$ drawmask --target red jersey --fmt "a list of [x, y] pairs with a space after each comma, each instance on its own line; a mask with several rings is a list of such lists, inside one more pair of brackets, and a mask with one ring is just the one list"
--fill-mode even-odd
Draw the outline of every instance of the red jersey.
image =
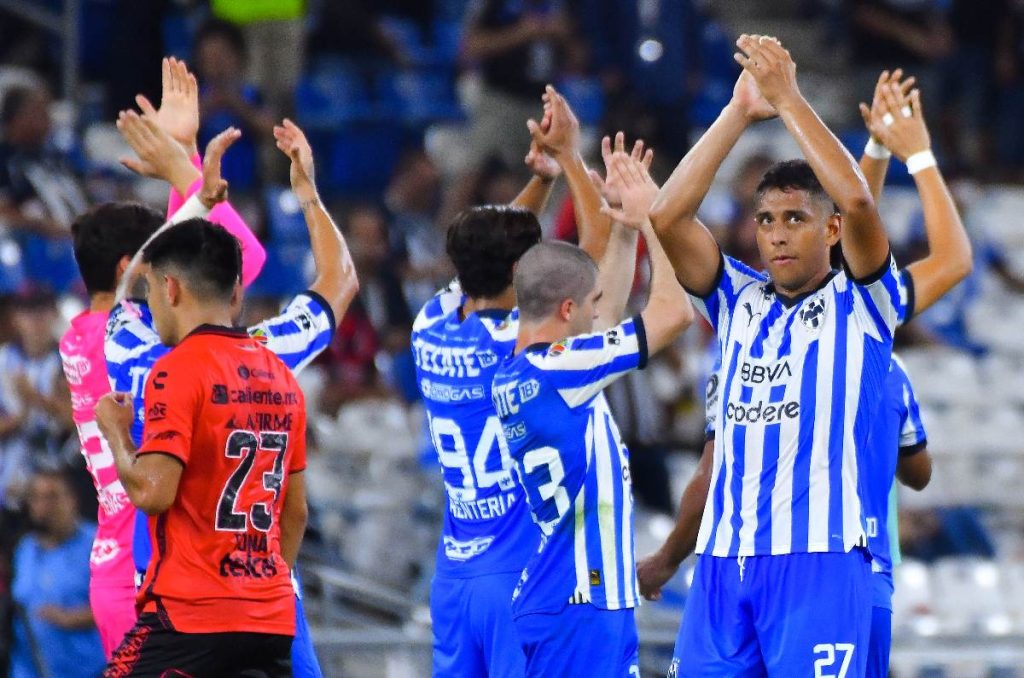
[[179, 459], [184, 466], [175, 501], [167, 511], [148, 520], [154, 550], [138, 599], [140, 611], [161, 613], [176, 630], [187, 633], [252, 632], [294, 635], [295, 603], [287, 565], [281, 556], [279, 519], [290, 473], [304, 470], [306, 461], [304, 396], [291, 372], [274, 354], [243, 331], [204, 325], [187, 336], [180, 344], [154, 364], [146, 386], [144, 440], [138, 454], [163, 453]]

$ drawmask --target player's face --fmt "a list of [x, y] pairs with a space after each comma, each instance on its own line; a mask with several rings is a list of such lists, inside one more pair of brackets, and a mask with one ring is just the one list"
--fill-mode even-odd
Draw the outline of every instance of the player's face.
[[175, 317], [172, 312], [168, 292], [168, 277], [151, 269], [146, 274], [147, 289], [146, 294], [148, 306], [153, 317], [154, 326], [162, 342], [166, 345], [175, 345], [177, 341]]
[[788, 294], [798, 294], [813, 286], [829, 269], [829, 249], [839, 238], [839, 220], [832, 213], [830, 205], [802, 190], [781, 191], [772, 189], [764, 194], [755, 209], [755, 221], [757, 225], [757, 244], [763, 261], [772, 279], [781, 290]]
[[74, 521], [76, 510], [74, 498], [66, 484], [59, 479], [48, 476], [38, 476], [33, 479], [28, 492], [27, 502], [30, 521], [39, 529], [46, 532], [58, 531], [64, 526]]

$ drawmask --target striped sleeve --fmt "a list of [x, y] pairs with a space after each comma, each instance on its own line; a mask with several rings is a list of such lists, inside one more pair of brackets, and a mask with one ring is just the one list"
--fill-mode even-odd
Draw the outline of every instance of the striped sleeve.
[[431, 326], [460, 306], [465, 301], [465, 296], [457, 279], [440, 290], [423, 306], [413, 323], [413, 333], [417, 333]]
[[873, 274], [865, 278], [855, 278], [847, 272], [850, 288], [856, 296], [859, 303], [854, 302], [854, 312], [870, 333], [876, 335], [880, 340], [891, 341], [894, 331], [902, 317], [906, 317], [907, 305], [907, 292], [891, 253], [885, 265]]
[[125, 299], [115, 305], [109, 316], [105, 334], [104, 350], [111, 391], [131, 393], [135, 410], [131, 436], [137, 444], [141, 442], [144, 413], [144, 391], [149, 374], [154, 363], [169, 351], [152, 325], [148, 310], [143, 303]]
[[306, 291], [296, 296], [288, 305], [280, 315], [248, 328], [249, 335], [263, 343], [285, 363], [293, 373], [298, 373], [329, 345], [335, 333], [336, 323], [331, 307], [320, 295], [312, 291]]
[[533, 365], [544, 372], [547, 380], [556, 390], [571, 409], [586, 405], [609, 384], [629, 371], [645, 367], [648, 355], [647, 341], [642, 317], [636, 316], [609, 330], [572, 338], [551, 345], [544, 353], [532, 354], [527, 357]]
[[927, 436], [920, 412], [920, 406], [910, 380], [904, 375], [902, 388], [903, 400], [903, 406], [899, 445], [901, 456], [908, 456], [921, 450], [927, 442]]
[[913, 277], [907, 267], [899, 270], [900, 292], [900, 309], [898, 317], [898, 326], [904, 325], [910, 322], [914, 317], [916, 309], [915, 306], [915, 294]]
[[751, 284], [761, 283], [767, 280], [766, 276], [757, 272], [738, 261], [723, 254], [721, 260], [715, 282], [710, 292], [702, 296], [688, 290], [696, 309], [712, 326], [716, 333], [720, 332], [720, 328], [727, 327], [741, 292]]

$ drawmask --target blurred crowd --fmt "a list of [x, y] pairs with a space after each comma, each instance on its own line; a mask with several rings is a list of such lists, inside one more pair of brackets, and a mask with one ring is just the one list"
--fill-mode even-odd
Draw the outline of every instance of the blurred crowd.
[[[95, 498], [80, 459], [55, 339], [85, 301], [70, 246], [69, 225], [88, 205], [111, 199], [137, 199], [159, 206], [166, 189], [131, 175], [117, 161], [126, 152], [113, 127], [116, 111], [132, 106], [137, 92], [158, 98], [161, 56], [183, 57], [198, 74], [201, 90], [201, 145], [230, 124], [244, 131], [224, 160], [232, 201], [266, 245], [269, 263], [248, 293], [247, 325], [277, 313], [279, 302], [308, 284], [308, 237], [270, 131], [274, 122], [291, 115], [308, 131], [318, 159], [318, 181], [346, 234], [362, 289], [328, 350], [301, 377], [314, 413], [311, 494], [314, 512], [312, 548], [396, 586], [424, 586], [423, 555], [430, 553], [442, 512], [438, 473], [422, 473], [434, 462], [423, 429], [408, 337], [418, 308], [453, 274], [444, 254], [445, 225], [466, 205], [510, 202], [529, 179], [527, 118], [539, 118], [542, 87], [552, 82], [565, 94], [592, 141], [621, 128], [656, 149], [655, 175], [662, 179], [729, 99], [736, 76], [731, 17], [745, 10], [809, 29], [800, 51], [828, 53], [820, 62], [797, 59], [802, 74], [841, 73], [843, 106], [826, 107], [855, 155], [867, 138], [855, 103], [868, 100], [880, 70], [898, 65], [918, 78], [944, 173], [954, 179], [974, 245], [977, 273], [906, 332], [905, 343], [942, 344], [978, 356], [990, 350], [967, 323], [969, 305], [992, 274], [1012, 293], [1024, 293], [1021, 270], [970, 216], [989, 183], [1024, 181], [1024, 1], [1012, 0], [789, 0], [768, 13], [758, 2], [680, 0], [80, 0], [79, 81], [74, 92], [62, 91], [62, 38], [0, 8], [0, 506], [0, 590], [12, 606], [16, 638], [31, 651], [47, 633], [68, 634], [67, 653], [87, 651], [86, 559], [81, 559], [81, 580], [21, 582], [11, 563], [44, 560], [91, 542], [85, 517], [95, 514]], [[667, 469], [671, 450], [695, 450], [702, 440], [704, 382], [710, 366], [706, 334], [698, 329], [646, 371], [616, 384], [610, 398], [634, 455], [637, 496], [650, 510], [671, 513], [675, 507]], [[716, 187], [702, 214], [731, 255], [761, 269], [748, 210], [755, 184], [779, 152], [764, 146], [737, 160], [730, 184]], [[993, 548], [976, 518], [957, 514], [954, 536], [944, 535], [947, 517], [925, 512], [906, 523], [912, 552]], [[563, 188], [542, 220], [547, 235], [571, 239], [575, 233], [573, 208]], [[919, 209], [903, 213], [903, 260], [916, 259], [925, 240]], [[18, 660], [28, 667], [41, 660], [29, 651]], [[57, 12], [64, 0], [40, 0]], [[391, 568], [375, 571], [385, 553]], [[911, 183], [894, 168], [892, 181]], [[971, 547], [955, 544], [966, 533]]]

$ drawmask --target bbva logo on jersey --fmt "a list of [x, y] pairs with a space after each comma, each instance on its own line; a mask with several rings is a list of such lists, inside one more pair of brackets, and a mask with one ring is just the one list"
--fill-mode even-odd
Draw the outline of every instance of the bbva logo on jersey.
[[819, 297], [812, 298], [803, 306], [799, 312], [799, 317], [804, 326], [811, 330], [816, 330], [820, 328], [824, 320], [825, 308], [825, 304], [823, 299]]

